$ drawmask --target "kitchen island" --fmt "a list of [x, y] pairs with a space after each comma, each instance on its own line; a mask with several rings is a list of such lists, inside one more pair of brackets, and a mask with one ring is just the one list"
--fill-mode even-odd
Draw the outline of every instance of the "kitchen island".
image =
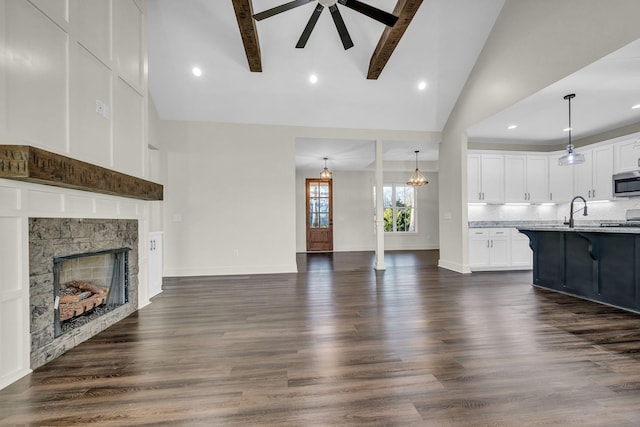
[[538, 287], [552, 290], [640, 313], [640, 228], [621, 228], [591, 226], [570, 228], [566, 226], [525, 226], [517, 229], [530, 238], [530, 246], [533, 252], [533, 284]]

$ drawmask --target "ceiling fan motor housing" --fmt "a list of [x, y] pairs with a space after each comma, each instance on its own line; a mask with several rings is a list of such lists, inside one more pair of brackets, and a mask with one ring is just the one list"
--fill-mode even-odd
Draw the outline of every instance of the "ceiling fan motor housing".
[[318, 2], [322, 5], [326, 7], [334, 6], [337, 2], [337, 0], [318, 0]]

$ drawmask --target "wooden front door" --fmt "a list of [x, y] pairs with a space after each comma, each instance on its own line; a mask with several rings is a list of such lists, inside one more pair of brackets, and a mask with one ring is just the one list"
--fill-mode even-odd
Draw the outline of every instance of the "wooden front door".
[[310, 179], [306, 179], [306, 233], [307, 251], [333, 251], [333, 232], [332, 209], [332, 180]]

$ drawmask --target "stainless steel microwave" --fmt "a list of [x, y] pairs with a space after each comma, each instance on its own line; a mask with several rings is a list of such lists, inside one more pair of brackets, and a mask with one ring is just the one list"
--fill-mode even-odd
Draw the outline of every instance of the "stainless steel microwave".
[[626, 172], [615, 174], [613, 176], [613, 195], [619, 197], [640, 196], [640, 170], [636, 171]]

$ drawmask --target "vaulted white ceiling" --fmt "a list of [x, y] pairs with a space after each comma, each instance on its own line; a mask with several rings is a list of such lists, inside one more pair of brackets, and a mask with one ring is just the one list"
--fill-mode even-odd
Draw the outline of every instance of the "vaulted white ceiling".
[[[384, 25], [350, 9], [338, 5], [355, 46], [345, 52], [328, 10], [322, 14], [305, 49], [296, 49], [295, 45], [315, 6], [315, 1], [256, 23], [262, 55], [263, 73], [250, 73], [231, 1], [211, 0], [153, 0], [148, 3], [149, 82], [151, 94], [162, 119], [325, 127], [430, 131], [441, 131], [505, 0], [425, 0], [378, 80], [366, 80], [366, 74], [372, 53], [384, 29]], [[288, 0], [253, 0], [254, 12], [264, 11]], [[392, 12], [397, 0], [366, 0], [370, 5]], [[197, 64], [204, 72], [198, 79], [190, 71]], [[318, 84], [311, 85], [308, 78], [314, 72], [318, 77]], [[420, 81], [428, 83], [424, 92], [416, 89]]]

